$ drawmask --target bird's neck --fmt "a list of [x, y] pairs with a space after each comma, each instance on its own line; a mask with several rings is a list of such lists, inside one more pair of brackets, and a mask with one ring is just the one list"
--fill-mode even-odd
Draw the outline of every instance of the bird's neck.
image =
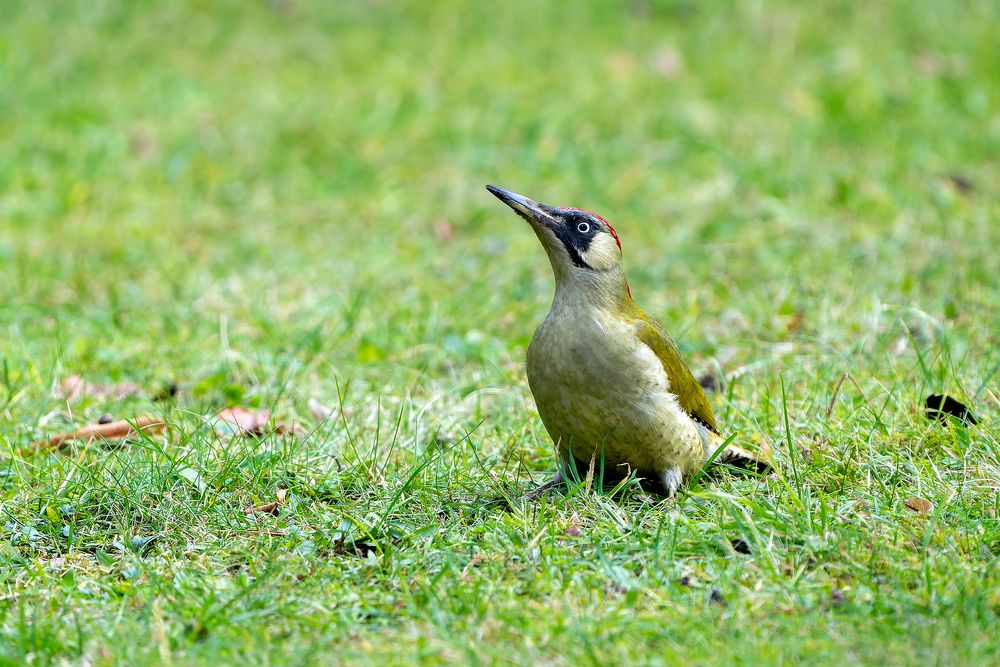
[[590, 309], [598, 309], [626, 315], [636, 308], [633, 301], [627, 284], [623, 267], [619, 265], [605, 271], [581, 270], [576, 268], [554, 267], [556, 282], [555, 293], [551, 310], [570, 309], [576, 311]]

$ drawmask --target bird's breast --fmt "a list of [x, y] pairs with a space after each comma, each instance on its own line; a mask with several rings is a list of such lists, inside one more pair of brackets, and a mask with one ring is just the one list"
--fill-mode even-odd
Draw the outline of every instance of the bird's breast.
[[640, 349], [641, 344], [628, 324], [599, 312], [550, 315], [537, 330], [529, 347], [527, 361], [529, 381], [534, 392], [536, 382], [542, 391], [555, 390], [567, 391], [576, 396], [640, 395], [668, 382], [662, 366], [648, 349]]
[[[656, 468], [662, 447], [674, 447], [677, 441], [674, 435], [685, 429], [693, 429], [690, 418], [684, 414], [670, 390], [670, 381], [660, 361], [650, 349], [639, 341], [628, 321], [601, 311], [560, 313], [553, 310], [536, 332], [528, 349], [527, 372], [530, 387], [540, 415], [553, 440], [582, 460], [588, 460], [595, 447], [603, 447], [606, 462], [628, 464], [637, 468]], [[691, 440], [685, 430], [684, 439]]]

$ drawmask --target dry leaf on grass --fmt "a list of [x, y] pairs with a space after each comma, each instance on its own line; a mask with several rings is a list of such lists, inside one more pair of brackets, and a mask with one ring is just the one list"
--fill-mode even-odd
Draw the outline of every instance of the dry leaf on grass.
[[252, 411], [245, 408], [235, 406], [225, 408], [216, 414], [220, 421], [216, 430], [225, 435], [233, 434], [238, 435], [263, 435], [266, 431], [266, 427], [270, 418], [270, 410], [265, 410]]
[[166, 425], [162, 418], [148, 415], [144, 415], [132, 420], [122, 420], [105, 423], [91, 424], [75, 431], [60, 434], [46, 439], [33, 442], [28, 449], [29, 453], [37, 450], [57, 448], [67, 443], [82, 440], [91, 441], [95, 439], [121, 439], [133, 434], [140, 430], [145, 433], [149, 433], [162, 430]]
[[242, 407], [232, 406], [219, 411], [216, 416], [219, 420], [216, 425], [216, 431], [222, 435], [249, 436], [262, 436], [271, 433], [282, 435], [297, 435], [302, 433], [303, 429], [297, 425], [281, 422], [270, 424], [270, 410], [250, 410]]
[[245, 515], [270, 514], [276, 516], [280, 513], [280, 507], [286, 502], [287, 490], [283, 488], [278, 488], [276, 495], [276, 500], [273, 502], [247, 508], [243, 511]]
[[277, 501], [273, 502], [247, 508], [243, 511], [245, 515], [270, 514], [276, 516], [280, 513], [280, 504]]
[[786, 334], [793, 334], [801, 325], [805, 315], [800, 311], [796, 311], [789, 319], [786, 325]]
[[301, 435], [305, 433], [305, 429], [294, 423], [276, 422], [273, 432], [279, 435]]
[[666, 79], [673, 79], [682, 74], [685, 68], [683, 56], [680, 51], [673, 47], [668, 45], [663, 45], [655, 50], [651, 55], [649, 61], [649, 66], [652, 71]]
[[773, 469], [777, 467], [774, 463], [773, 451], [771, 446], [764, 436], [758, 433], [756, 437], [759, 446], [758, 449], [758, 459], [765, 462]]
[[454, 227], [445, 219], [439, 219], [434, 222], [433, 227], [434, 234], [437, 240], [443, 243], [447, 243], [453, 239], [455, 235]]
[[947, 423], [951, 416], [963, 423], [970, 425], [977, 425], [980, 421], [972, 412], [970, 408], [956, 399], [946, 395], [935, 394], [928, 396], [925, 400], [926, 416], [930, 419]]
[[582, 532], [580, 524], [580, 518], [576, 512], [574, 511], [571, 516], [569, 523], [564, 530], [564, 535], [571, 537], [578, 537], [582, 535]]
[[323, 404], [314, 398], [310, 398], [308, 402], [308, 408], [317, 421], [323, 421], [332, 417], [334, 413], [333, 409]]
[[931, 512], [934, 507], [932, 503], [924, 498], [914, 497], [905, 500], [904, 502], [905, 506], [911, 510], [916, 512], [921, 515], [925, 515]]
[[142, 394], [142, 389], [134, 383], [126, 382], [107, 384], [96, 384], [89, 382], [77, 373], [62, 380], [55, 392], [55, 397], [73, 404], [84, 397], [91, 397], [99, 401], [111, 399], [120, 400], [129, 396]]
[[463, 581], [467, 582], [471, 580], [470, 571], [474, 568], [478, 567], [480, 563], [489, 559], [487, 555], [481, 552], [478, 552], [472, 556], [462, 571], [459, 578]]

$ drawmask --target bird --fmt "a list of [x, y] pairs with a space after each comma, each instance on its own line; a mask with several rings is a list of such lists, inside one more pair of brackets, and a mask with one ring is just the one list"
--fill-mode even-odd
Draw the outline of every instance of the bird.
[[675, 342], [662, 327], [635, 303], [625, 275], [620, 238], [610, 223], [600, 215], [578, 208], [549, 206], [492, 184], [486, 189], [528, 222], [547, 254], [555, 279], [555, 292], [549, 312], [532, 337], [526, 356], [527, 380], [542, 423], [555, 444], [558, 457], [557, 470], [550, 486], [563, 482], [572, 471], [592, 470], [596, 461], [602, 461], [605, 479], [622, 478], [635, 472], [640, 478], [657, 480], [669, 498], [710, 460], [764, 472], [770, 465], [760, 457], [725, 440], [703, 390], [684, 361]]

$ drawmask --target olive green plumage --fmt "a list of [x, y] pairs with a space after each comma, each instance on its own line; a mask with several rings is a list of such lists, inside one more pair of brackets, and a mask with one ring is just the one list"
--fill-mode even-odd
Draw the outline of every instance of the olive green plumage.
[[640, 476], [658, 479], [669, 495], [712, 456], [721, 461], [762, 465], [751, 453], [724, 442], [707, 399], [667, 332], [633, 302], [625, 277], [617, 234], [608, 222], [595, 214], [571, 208], [548, 207], [493, 185], [487, 188], [529, 223], [547, 253], [557, 284], [550, 312], [532, 337], [527, 356], [527, 379], [543, 422], [558, 449], [561, 461], [555, 480], [560, 480], [565, 468], [600, 459], [612, 477], [637, 471]]
[[719, 435], [719, 429], [707, 398], [702, 388], [684, 361], [676, 344], [657, 322], [636, 306], [635, 315], [640, 322], [636, 334], [640, 341], [651, 349], [660, 361], [671, 381], [671, 389], [676, 396], [679, 404], [684, 410], [714, 433]]

